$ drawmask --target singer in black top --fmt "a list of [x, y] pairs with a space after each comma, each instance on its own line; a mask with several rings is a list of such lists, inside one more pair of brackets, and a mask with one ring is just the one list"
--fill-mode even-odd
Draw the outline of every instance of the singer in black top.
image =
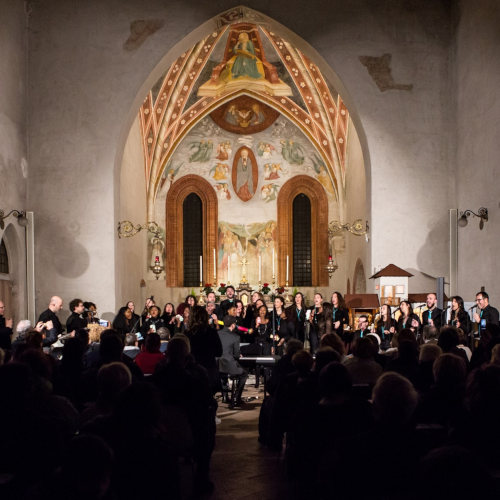
[[121, 307], [118, 313], [114, 319], [112, 325], [114, 330], [116, 330], [122, 337], [124, 339], [126, 334], [131, 332], [133, 325], [133, 314], [131, 310], [126, 306]]
[[303, 294], [301, 292], [297, 292], [294, 297], [294, 304], [285, 309], [286, 317], [290, 336], [298, 339], [303, 343], [305, 339], [305, 329], [304, 327], [306, 319], [305, 320], [306, 308]]
[[82, 328], [86, 328], [88, 323], [86, 318], [82, 317], [85, 309], [83, 301], [79, 299], [74, 299], [70, 302], [69, 306], [72, 313], [68, 318], [66, 322], [66, 332], [70, 333], [77, 330]]
[[479, 324], [482, 320], [486, 320], [486, 325], [491, 324], [499, 325], [499, 311], [495, 308], [489, 305], [489, 295], [485, 292], [478, 292], [476, 295], [476, 301], [478, 309], [474, 314], [474, 318], [475, 322]]
[[220, 303], [220, 313], [221, 315], [219, 319], [223, 320], [223, 317], [227, 315], [227, 311], [231, 305], [233, 305], [235, 298], [235, 291], [234, 287], [231, 285], [226, 288], [226, 296], [227, 298]]
[[310, 308], [309, 318], [310, 326], [309, 332], [310, 348], [312, 354], [316, 354], [315, 353], [319, 346], [319, 327], [320, 313], [322, 316], [323, 310], [322, 304], [323, 300], [321, 293], [316, 293], [314, 296], [314, 306]]
[[258, 315], [255, 321], [255, 324], [252, 336], [253, 338], [253, 343], [241, 347], [241, 353], [245, 356], [267, 356], [271, 355], [271, 349], [273, 341], [272, 336], [272, 322], [269, 320], [267, 306], [261, 305], [258, 309]]
[[272, 354], [281, 355], [283, 352], [283, 346], [285, 342], [289, 337], [286, 315], [284, 308], [284, 298], [278, 295], [274, 300], [274, 308], [272, 314], [272, 320], [274, 323], [274, 332], [275, 338], [274, 340]]
[[175, 334], [175, 330], [176, 322], [175, 315], [176, 317], [175, 310], [175, 306], [171, 303], [167, 303], [164, 308], [164, 311], [161, 317], [167, 329], [168, 329], [172, 338]]
[[413, 331], [417, 337], [418, 335], [421, 324], [419, 317], [413, 311], [411, 304], [407, 301], [402, 301], [399, 308], [401, 313], [398, 319], [397, 324], [397, 328], [398, 334], [401, 330], [409, 328]]
[[383, 304], [380, 309], [380, 317], [376, 325], [376, 332], [379, 337], [381, 341], [380, 347], [383, 351], [389, 349], [391, 340], [392, 340], [394, 334], [397, 330], [397, 325], [396, 320], [392, 317], [391, 312], [391, 307], [387, 304]]
[[166, 327], [166, 326], [160, 316], [160, 309], [156, 306], [152, 306], [149, 310], [149, 319], [146, 320], [141, 328], [141, 332], [144, 337], [151, 332], [155, 332], [161, 327]]
[[437, 308], [437, 297], [435, 293], [431, 293], [427, 295], [426, 302], [427, 310], [422, 312], [422, 326], [430, 325], [435, 327], [439, 330], [443, 323], [443, 310]]
[[448, 321], [448, 325], [457, 327], [461, 329], [465, 334], [469, 334], [471, 329], [471, 323], [470, 318], [466, 311], [465, 311], [463, 298], [459, 296], [455, 296], [451, 298], [452, 305], [451, 308], [450, 320]]
[[349, 313], [342, 295], [340, 292], [337, 291], [332, 293], [332, 303], [331, 301], [333, 307], [332, 316], [333, 332], [338, 334], [342, 340], [346, 343], [350, 342], [352, 335], [344, 335], [344, 326], [347, 326], [349, 323]]

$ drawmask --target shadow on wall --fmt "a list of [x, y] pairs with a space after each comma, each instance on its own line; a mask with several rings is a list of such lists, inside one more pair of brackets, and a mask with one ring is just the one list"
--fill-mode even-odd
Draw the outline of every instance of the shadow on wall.
[[[37, 221], [37, 241], [42, 240], [40, 245], [38, 245], [38, 254], [41, 255], [42, 263], [49, 262], [60, 276], [68, 278], [76, 278], [80, 276], [88, 269], [90, 261], [89, 254], [84, 246], [75, 240], [81, 235], [81, 227], [79, 223], [74, 221], [64, 224], [60, 220], [40, 217]], [[45, 236], [40, 238], [39, 234], [44, 234]]]
[[438, 218], [434, 218], [429, 222], [430, 228], [426, 239], [417, 254], [417, 261], [418, 269], [406, 269], [415, 276], [410, 279], [410, 290], [417, 293], [436, 289], [436, 281], [437, 277], [446, 277], [449, 282], [449, 237], [448, 216], [447, 212]]

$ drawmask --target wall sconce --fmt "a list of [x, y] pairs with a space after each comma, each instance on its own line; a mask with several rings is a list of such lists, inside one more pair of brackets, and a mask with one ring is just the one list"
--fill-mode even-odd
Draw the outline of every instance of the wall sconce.
[[25, 228], [28, 224], [28, 220], [26, 216], [26, 212], [13, 209], [10, 212], [5, 215], [4, 211], [0, 209], [0, 229], [4, 229], [5, 225], [4, 220], [11, 215], [14, 215], [18, 220], [19, 225]]
[[480, 218], [479, 228], [482, 230], [484, 226], [484, 222], [488, 220], [488, 209], [483, 207], [479, 208], [479, 209], [477, 214], [471, 210], [468, 209], [460, 213], [460, 216], [457, 222], [459, 227], [463, 227], [467, 226], [468, 222], [468, 218], [472, 215]]
[[161, 273], [163, 272], [164, 268], [165, 267], [160, 264], [159, 256], [155, 256], [155, 262], [153, 266], [150, 266], [150, 268], [154, 274], [156, 279], [157, 280], [158, 280]]
[[145, 229], [153, 234], [158, 239], [160, 235], [160, 231], [159, 226], [156, 222], [152, 221], [142, 224], [135, 225], [129, 221], [120, 221], [117, 226], [118, 238], [126, 237], [125, 238], [134, 236], [142, 230]]
[[362, 219], [357, 219], [352, 223], [347, 223], [343, 224], [339, 221], [335, 220], [329, 222], [328, 227], [328, 233], [330, 237], [342, 231], [347, 231], [357, 236], [367, 235], [369, 231], [369, 225], [367, 220], [364, 225]]

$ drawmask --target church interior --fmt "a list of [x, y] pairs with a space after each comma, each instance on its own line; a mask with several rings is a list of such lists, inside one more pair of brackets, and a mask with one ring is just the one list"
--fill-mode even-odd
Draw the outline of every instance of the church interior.
[[[252, 292], [262, 292], [271, 311], [275, 295], [282, 295], [288, 308], [299, 291], [309, 307], [318, 293], [328, 302], [335, 291], [343, 296], [349, 308], [348, 326], [357, 332], [360, 315], [366, 314], [374, 325], [381, 305], [419, 304], [434, 293], [444, 314], [453, 314], [451, 297], [463, 297], [462, 307], [473, 311], [478, 292], [488, 293], [491, 305], [500, 304], [497, 256], [500, 252], [500, 198], [495, 176], [500, 173], [500, 57], [500, 4], [494, 0], [359, 0], [247, 2], [179, 0], [0, 0], [3, 23], [0, 33], [0, 297], [4, 318], [35, 323], [54, 296], [62, 298], [61, 323], [71, 315], [70, 303], [76, 296], [97, 305], [99, 317], [111, 326], [119, 310], [131, 300], [139, 314], [150, 296], [162, 310], [166, 303], [181, 304], [189, 294], [204, 308], [209, 290], [215, 292], [218, 305], [226, 296], [226, 286], [233, 286], [244, 307], [252, 303]], [[226, 451], [240, 431], [246, 447], [250, 425], [256, 442], [259, 405], [251, 404], [243, 418], [223, 404], [222, 448], [215, 451], [215, 498], [247, 498], [236, 492], [244, 474], [225, 491], [221, 478], [234, 457]], [[286, 495], [259, 467], [257, 474], [265, 487], [251, 493], [263, 499]], [[283, 473], [274, 455], [260, 455], [254, 449], [252, 457]], [[300, 483], [296, 498], [308, 498], [312, 493]], [[253, 389], [251, 398], [264, 398], [267, 388]]]

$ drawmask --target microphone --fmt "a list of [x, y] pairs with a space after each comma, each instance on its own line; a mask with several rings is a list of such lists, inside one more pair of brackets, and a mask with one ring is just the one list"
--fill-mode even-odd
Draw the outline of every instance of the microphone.
[[422, 304], [416, 307], [416, 309], [421, 309], [423, 307], [427, 307], [427, 304], [425, 303], [423, 304]]
[[479, 307], [476, 305], [471, 306], [468, 310], [469, 311], [471, 311], [473, 309]]

